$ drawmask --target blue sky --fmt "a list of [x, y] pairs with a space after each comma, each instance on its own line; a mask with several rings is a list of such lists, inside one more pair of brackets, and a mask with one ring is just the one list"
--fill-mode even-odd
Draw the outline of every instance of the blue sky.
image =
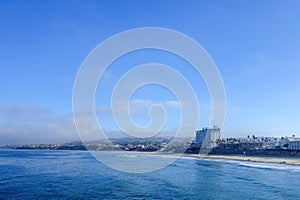
[[[227, 95], [227, 113], [223, 131], [224, 136], [245, 136], [249, 134], [271, 136], [300, 135], [300, 17], [300, 1], [283, 1], [273, 0], [255, 1], [230, 1], [0, 1], [0, 144], [29, 143], [43, 143], [78, 140], [72, 117], [72, 91], [76, 74], [82, 62], [92, 49], [102, 41], [115, 34], [130, 29], [144, 27], [163, 27], [181, 32], [191, 37], [204, 47], [217, 65], [222, 76]], [[163, 63], [173, 67], [187, 77], [197, 92], [200, 104], [201, 118], [200, 126], [207, 125], [210, 113], [209, 109], [210, 101], [208, 92], [202, 79], [194, 75], [193, 70], [182, 60], [173, 55], [162, 52], [149, 50], [130, 54], [116, 61], [107, 72], [99, 87], [100, 92], [96, 94], [96, 106], [104, 110], [98, 116], [104, 127], [114, 135], [117, 131], [110, 114], [105, 112], [109, 103], [109, 95], [114, 84], [123, 73], [136, 65], [151, 62]], [[176, 100], [172, 94], [160, 87], [150, 86], [139, 90], [132, 99], [142, 107], [140, 111], [146, 111], [148, 107], [154, 103], [171, 102]], [[166, 109], [170, 115], [165, 131], [169, 132], [173, 130], [178, 120], [178, 109], [170, 107]], [[132, 117], [140, 124], [145, 125], [149, 120], [144, 112], [138, 112]]]

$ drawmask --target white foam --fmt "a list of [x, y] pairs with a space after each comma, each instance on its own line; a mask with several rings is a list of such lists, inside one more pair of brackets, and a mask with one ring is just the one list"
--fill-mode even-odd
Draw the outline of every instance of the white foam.
[[250, 167], [257, 168], [268, 169], [285, 170], [296, 172], [300, 172], [300, 166], [296, 165], [282, 164], [272, 163], [268, 163], [252, 162], [239, 162], [239, 165]]

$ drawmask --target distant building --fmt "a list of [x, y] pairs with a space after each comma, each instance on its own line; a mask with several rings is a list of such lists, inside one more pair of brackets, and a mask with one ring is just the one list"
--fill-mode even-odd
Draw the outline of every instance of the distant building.
[[263, 145], [263, 143], [252, 143], [248, 142], [246, 143], [232, 143], [220, 144], [217, 146], [221, 149], [225, 149], [238, 150], [243, 151], [247, 149], [248, 150], [258, 149], [262, 149]]
[[283, 138], [282, 138], [280, 142], [280, 146], [284, 149], [287, 149], [289, 144], [292, 142], [297, 141], [299, 141], [300, 139], [300, 138], [290, 137], [285, 137]]
[[217, 146], [217, 140], [220, 139], [220, 128], [219, 128], [216, 126], [212, 127], [214, 128], [204, 128], [200, 130], [196, 131], [196, 145], [197, 147], [206, 148], [210, 149]]
[[300, 150], [300, 141], [298, 140], [294, 140], [296, 141], [290, 141], [288, 144], [288, 145], [287, 149], [290, 150]]

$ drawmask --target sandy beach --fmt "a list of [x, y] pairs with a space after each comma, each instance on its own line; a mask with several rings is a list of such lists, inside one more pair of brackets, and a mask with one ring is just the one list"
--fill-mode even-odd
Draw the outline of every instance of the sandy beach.
[[193, 156], [206, 159], [221, 159], [228, 160], [245, 161], [258, 162], [269, 163], [288, 164], [296, 165], [300, 165], [300, 158], [293, 158], [275, 157], [264, 157], [252, 156], [226, 155], [193, 155]]

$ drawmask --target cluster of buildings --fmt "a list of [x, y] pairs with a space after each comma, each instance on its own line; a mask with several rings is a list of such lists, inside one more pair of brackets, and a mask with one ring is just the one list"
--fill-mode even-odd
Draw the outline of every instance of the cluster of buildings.
[[256, 149], [276, 149], [291, 150], [295, 150], [300, 151], [300, 138], [295, 137], [295, 134], [291, 137], [283, 137], [279, 138], [275, 137], [257, 137], [254, 135], [241, 138], [221, 138], [221, 128], [215, 126], [211, 128], [203, 128], [200, 130], [196, 131], [196, 139], [195, 144], [197, 148], [212, 149], [216, 147], [225, 148], [233, 148]]
[[296, 154], [300, 156], [300, 138], [295, 137], [295, 134], [291, 137], [283, 137], [279, 138], [275, 137], [257, 137], [254, 135], [241, 138], [221, 138], [221, 128], [214, 126], [211, 128], [203, 128], [197, 131], [195, 139], [191, 138], [162, 137], [140, 138], [127, 138], [111, 139], [110, 142], [106, 141], [96, 141], [84, 144], [80, 142], [67, 143], [63, 144], [49, 144], [6, 146], [6, 148], [23, 149], [33, 149], [56, 150], [83, 150], [108, 151], [117, 151], [121, 150], [130, 151], [158, 152], [179, 153], [190, 153], [195, 154], [199, 153], [226, 154], [246, 154], [259, 155], [257, 154], [265, 155], [269, 154], [276, 155], [285, 155]]
[[288, 144], [287, 149], [292, 150], [300, 150], [300, 138], [293, 138], [292, 140], [288, 142]]
[[165, 137], [138, 138], [124, 138], [112, 139], [109, 141], [106, 140], [94, 141], [83, 144], [82, 142], [75, 142], [60, 144], [40, 144], [18, 145], [11, 145], [5, 146], [2, 148], [15, 149], [20, 149], [43, 150], [81, 150], [104, 151], [118, 151], [122, 150], [127, 151], [156, 152], [154, 151], [173, 153], [184, 153], [188, 149], [191, 144], [191, 138], [176, 138], [167, 136]]

